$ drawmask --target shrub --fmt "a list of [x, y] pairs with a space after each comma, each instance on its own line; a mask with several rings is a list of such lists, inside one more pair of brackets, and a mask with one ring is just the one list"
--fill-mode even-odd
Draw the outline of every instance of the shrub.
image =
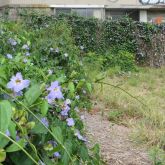
[[37, 164], [93, 164], [100, 164], [99, 149], [97, 145], [89, 151], [86, 145], [87, 140], [83, 134], [84, 130], [83, 122], [81, 120], [78, 111], [86, 106], [88, 102], [88, 95], [91, 91], [91, 83], [87, 80], [80, 62], [79, 55], [80, 51], [74, 44], [71, 36], [71, 32], [65, 22], [58, 21], [41, 28], [28, 28], [22, 23], [7, 22], [1, 23], [0, 28], [0, 109], [0, 163], [7, 164], [13, 164], [17, 165], [26, 164], [30, 165]]
[[116, 49], [114, 49], [108, 52], [107, 53], [105, 56], [106, 60], [105, 65], [108, 67], [117, 67], [115, 66], [121, 67], [119, 68], [123, 71], [130, 71], [134, 70], [135, 72], [136, 68], [135, 62], [135, 58], [134, 54], [130, 53], [129, 52], [120, 50], [121, 51], [113, 51]]

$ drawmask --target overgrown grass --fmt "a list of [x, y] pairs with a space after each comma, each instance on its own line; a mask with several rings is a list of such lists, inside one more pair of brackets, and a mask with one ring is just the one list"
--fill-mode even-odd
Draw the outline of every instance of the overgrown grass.
[[[114, 75], [112, 70], [106, 72], [106, 78], [101, 81], [112, 84], [121, 88], [128, 92], [147, 105], [145, 106], [143, 105], [135, 99], [131, 97], [127, 94], [119, 89], [111, 86], [105, 85], [95, 84], [95, 91], [93, 94], [93, 99], [97, 101], [102, 110], [107, 116], [109, 120], [116, 123], [125, 125], [133, 128], [132, 131], [131, 138], [135, 141], [141, 144], [144, 144], [150, 147], [158, 145], [159, 149], [165, 150], [165, 84], [164, 86], [165, 78], [165, 68], [158, 69], [144, 68], [139, 68], [139, 72], [133, 73], [122, 74]], [[165, 163], [165, 159], [164, 161], [161, 157], [161, 162]], [[156, 160], [155, 162], [160, 162]]]

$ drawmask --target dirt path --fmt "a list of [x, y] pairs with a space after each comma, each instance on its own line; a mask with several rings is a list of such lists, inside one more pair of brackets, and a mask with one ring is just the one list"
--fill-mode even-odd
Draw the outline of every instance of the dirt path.
[[99, 143], [101, 148], [101, 153], [103, 157], [103, 158], [107, 163], [109, 165], [151, 165], [152, 163], [150, 162], [146, 152], [145, 149], [135, 147], [133, 143], [129, 140], [129, 134], [131, 130], [129, 128], [122, 126], [111, 124], [108, 120], [104, 119], [98, 112], [94, 114], [85, 113], [84, 116], [84, 121], [86, 125], [87, 129], [88, 135], [87, 135], [91, 142], [92, 143]]

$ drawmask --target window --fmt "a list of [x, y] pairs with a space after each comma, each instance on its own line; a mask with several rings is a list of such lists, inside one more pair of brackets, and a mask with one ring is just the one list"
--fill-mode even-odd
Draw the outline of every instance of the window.
[[94, 13], [94, 9], [86, 8], [81, 8], [77, 9], [73, 9], [71, 10], [81, 16], [86, 17], [93, 17]]
[[61, 13], [70, 14], [72, 12], [78, 14], [79, 16], [86, 17], [93, 17], [94, 15], [94, 9], [86, 8], [56, 8], [56, 12], [54, 12], [58, 15]]
[[56, 10], [56, 14], [59, 15], [61, 13], [70, 14], [71, 12], [71, 8], [57, 8]]

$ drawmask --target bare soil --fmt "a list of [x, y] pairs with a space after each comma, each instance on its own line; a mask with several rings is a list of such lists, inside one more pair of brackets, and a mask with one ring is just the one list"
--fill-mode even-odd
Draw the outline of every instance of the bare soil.
[[129, 135], [131, 131], [131, 129], [121, 125], [117, 125], [112, 123], [109, 121], [104, 117], [102, 117], [100, 113], [96, 111], [96, 112], [90, 114], [86, 112], [84, 114], [84, 122], [86, 126], [87, 134], [89, 141], [90, 139], [90, 144], [98, 143], [100, 146], [101, 150], [101, 154], [103, 158], [107, 165], [152, 165], [148, 157], [147, 150], [144, 148], [138, 147], [130, 140]]

